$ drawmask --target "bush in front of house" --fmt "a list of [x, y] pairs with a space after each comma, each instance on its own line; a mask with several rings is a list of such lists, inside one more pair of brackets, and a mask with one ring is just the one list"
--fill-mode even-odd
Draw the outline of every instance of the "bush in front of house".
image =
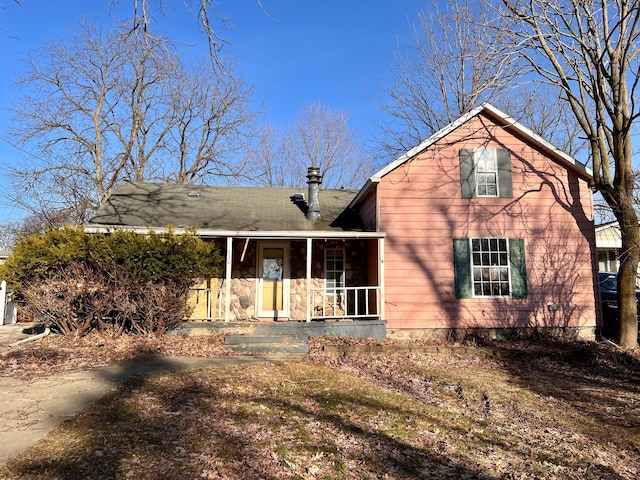
[[222, 257], [212, 244], [202, 240], [192, 232], [179, 235], [171, 232], [164, 234], [149, 233], [141, 234], [119, 230], [108, 234], [88, 234], [80, 227], [65, 227], [21, 239], [6, 262], [0, 268], [0, 275], [8, 279], [16, 300], [30, 314], [64, 334], [81, 336], [94, 329], [119, 334], [126, 332], [145, 334], [153, 333], [161, 334], [174, 327], [187, 315], [187, 297], [189, 289], [204, 279], [219, 276]]

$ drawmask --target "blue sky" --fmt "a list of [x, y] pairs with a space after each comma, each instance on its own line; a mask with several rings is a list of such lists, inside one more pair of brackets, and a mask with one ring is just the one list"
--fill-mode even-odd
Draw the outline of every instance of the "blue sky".
[[[363, 142], [372, 139], [382, 115], [369, 97], [380, 96], [380, 84], [389, 84], [393, 53], [397, 46], [411, 44], [411, 23], [415, 22], [418, 11], [425, 9], [430, 2], [421, 0], [262, 0], [263, 11], [256, 0], [219, 0], [218, 12], [230, 19], [231, 30], [219, 30], [230, 43], [224, 50], [233, 60], [246, 81], [256, 85], [255, 102], [266, 106], [264, 121], [283, 128], [292, 125], [299, 110], [309, 103], [320, 101], [331, 109], [345, 111], [350, 117], [350, 127], [356, 130]], [[112, 6], [109, 0], [93, 0], [89, 2], [77, 0], [22, 0], [19, 5], [13, 0], [0, 0], [0, 138], [0, 166], [19, 163], [27, 155], [6, 142], [8, 123], [7, 109], [19, 94], [13, 82], [15, 73], [21, 66], [20, 59], [26, 51], [43, 45], [44, 41], [68, 35], [66, 28], [73, 25], [82, 15], [91, 18], [102, 17], [107, 25], [113, 17], [124, 18], [130, 16], [135, 0], [119, 0]], [[189, 14], [181, 0], [166, 0], [167, 17], [157, 16], [157, 26], [166, 36], [178, 40], [195, 55], [206, 54], [205, 36], [198, 28], [197, 20]], [[20, 214], [0, 199], [0, 223], [17, 218]], [[0, 169], [0, 189], [8, 188], [4, 173]]]

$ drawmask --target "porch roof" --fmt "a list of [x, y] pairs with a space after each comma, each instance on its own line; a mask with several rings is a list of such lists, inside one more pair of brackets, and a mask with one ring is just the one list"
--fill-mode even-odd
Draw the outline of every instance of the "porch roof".
[[153, 230], [165, 229], [169, 224], [179, 230], [189, 227], [195, 227], [201, 235], [214, 236], [218, 235], [231, 236], [279, 237], [300, 235], [304, 237], [331, 236], [359, 236], [371, 232], [363, 232], [358, 215], [347, 207], [358, 191], [352, 190], [321, 190], [320, 201], [322, 220], [314, 222], [305, 219], [307, 204], [295, 194], [305, 193], [306, 189], [250, 187], [197, 186], [124, 181], [99, 209], [86, 227], [90, 230], [118, 228]]

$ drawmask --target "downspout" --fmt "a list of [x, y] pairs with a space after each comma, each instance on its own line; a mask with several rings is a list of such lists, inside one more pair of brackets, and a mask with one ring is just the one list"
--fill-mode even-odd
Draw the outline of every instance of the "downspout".
[[9, 344], [9, 347], [16, 347], [23, 344], [27, 343], [44, 338], [50, 334], [50, 330], [47, 326], [44, 331], [42, 333], [28, 337], [18, 341]]

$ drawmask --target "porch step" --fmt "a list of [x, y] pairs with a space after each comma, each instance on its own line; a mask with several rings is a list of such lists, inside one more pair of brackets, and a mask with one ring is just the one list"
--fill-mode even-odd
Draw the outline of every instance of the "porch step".
[[225, 335], [224, 340], [225, 345], [223, 348], [239, 353], [250, 355], [304, 355], [309, 354], [308, 335], [295, 335], [274, 335]]

